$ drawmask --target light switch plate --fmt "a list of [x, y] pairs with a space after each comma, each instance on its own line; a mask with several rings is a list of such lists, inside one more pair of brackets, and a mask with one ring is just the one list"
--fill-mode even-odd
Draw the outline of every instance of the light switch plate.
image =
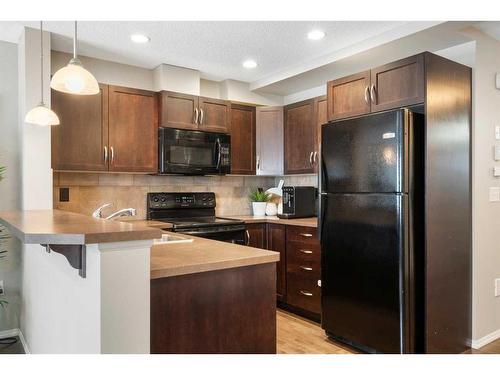
[[500, 201], [500, 188], [498, 187], [490, 187], [489, 190], [489, 201], [492, 202], [496, 202]]
[[500, 167], [494, 167], [493, 170], [493, 176], [496, 177], [500, 177]]
[[500, 278], [496, 278], [498, 279], [495, 279], [495, 297], [496, 297], [500, 296]]
[[500, 161], [500, 146], [494, 146], [494, 158], [496, 161]]
[[495, 138], [496, 140], [500, 140], [500, 126], [495, 126]]

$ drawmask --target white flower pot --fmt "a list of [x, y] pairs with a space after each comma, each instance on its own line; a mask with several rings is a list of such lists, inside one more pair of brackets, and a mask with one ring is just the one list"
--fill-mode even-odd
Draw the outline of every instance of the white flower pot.
[[253, 214], [253, 216], [265, 216], [267, 202], [252, 202]]

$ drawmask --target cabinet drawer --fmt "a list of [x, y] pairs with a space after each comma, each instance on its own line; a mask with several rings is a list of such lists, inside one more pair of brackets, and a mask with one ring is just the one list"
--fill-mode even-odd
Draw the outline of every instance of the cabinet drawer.
[[289, 242], [287, 249], [287, 264], [295, 269], [301, 265], [309, 267], [313, 267], [316, 271], [320, 269], [321, 262], [320, 249], [319, 245], [296, 242]]
[[317, 234], [317, 229], [313, 227], [291, 226], [287, 226], [287, 241], [299, 242], [306, 243], [315, 244], [319, 245]]
[[318, 278], [304, 278], [299, 275], [294, 273], [288, 274], [287, 287], [287, 304], [309, 311], [319, 314], [321, 313], [321, 289], [317, 284]]

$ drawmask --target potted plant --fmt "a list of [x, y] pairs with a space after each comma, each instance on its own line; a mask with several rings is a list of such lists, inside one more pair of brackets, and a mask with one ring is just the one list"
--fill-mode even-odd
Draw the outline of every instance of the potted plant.
[[270, 199], [271, 195], [270, 194], [265, 192], [260, 188], [255, 191], [254, 191], [250, 194], [249, 198], [252, 203], [253, 213], [254, 216], [265, 216], [266, 207], [267, 203]]

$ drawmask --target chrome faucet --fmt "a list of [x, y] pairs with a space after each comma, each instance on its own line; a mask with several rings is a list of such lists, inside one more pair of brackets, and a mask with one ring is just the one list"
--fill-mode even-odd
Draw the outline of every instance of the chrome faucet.
[[108, 207], [112, 205], [110, 204], [104, 204], [95, 210], [92, 215], [95, 218], [103, 218], [107, 220], [114, 219], [112, 218], [123, 216], [135, 216], [136, 214], [136, 209], [132, 208], [130, 208], [122, 209], [113, 213], [106, 217], [103, 217], [102, 213], [103, 209], [107, 208]]

